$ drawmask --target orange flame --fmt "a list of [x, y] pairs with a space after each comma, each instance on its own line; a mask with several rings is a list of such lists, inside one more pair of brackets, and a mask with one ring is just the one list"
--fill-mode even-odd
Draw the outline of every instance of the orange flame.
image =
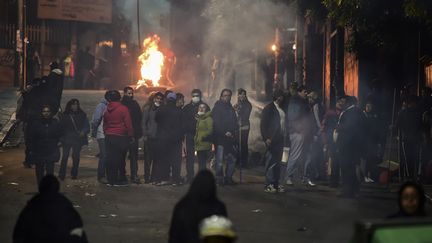
[[155, 86], [153, 87], [159, 86], [159, 82], [162, 76], [162, 70], [164, 63], [165, 58], [163, 54], [159, 49], [160, 36], [154, 35], [149, 37], [145, 39], [143, 43], [143, 47], [144, 51], [138, 58], [141, 65], [140, 71], [141, 73], [141, 80], [138, 81], [137, 85], [137, 89], [142, 86]]

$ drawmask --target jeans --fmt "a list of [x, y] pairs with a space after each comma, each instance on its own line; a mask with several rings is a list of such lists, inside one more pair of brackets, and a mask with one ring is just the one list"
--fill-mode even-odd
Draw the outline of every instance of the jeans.
[[52, 175], [54, 174], [54, 162], [40, 161], [39, 161], [35, 163], [35, 170], [38, 186], [41, 180], [44, 176], [49, 174]]
[[126, 180], [125, 171], [125, 158], [129, 144], [129, 138], [125, 136], [106, 135], [105, 140], [106, 147], [107, 153], [107, 179], [109, 184], [113, 184], [124, 181]]
[[134, 142], [129, 144], [128, 150], [129, 154], [130, 164], [130, 176], [132, 180], [137, 179], [138, 177], [138, 143], [139, 141], [136, 137], [134, 141]]
[[[289, 158], [287, 164], [286, 173], [285, 178], [280, 178], [285, 180], [287, 179], [291, 179], [294, 175], [295, 171], [296, 172], [299, 161], [302, 159], [304, 147], [304, 135], [300, 133], [290, 133], [290, 144], [291, 142]], [[304, 168], [304, 172], [305, 172], [309, 164], [305, 163]]]
[[67, 163], [69, 158], [70, 150], [72, 150], [72, 164], [71, 175], [74, 179], [76, 176], [77, 178], [80, 159], [80, 154], [82, 146], [81, 144], [72, 144], [74, 145], [67, 144], [63, 144], [63, 150], [61, 164], [60, 163], [59, 177], [60, 179], [64, 179], [66, 174]]
[[283, 145], [281, 144], [279, 145], [272, 145], [267, 151], [265, 155], [265, 175], [266, 185], [270, 185], [271, 184], [277, 187], [279, 185], [279, 181], [281, 172], [281, 163], [283, 151]]
[[203, 150], [201, 151], [197, 151], [198, 163], [198, 167], [199, 171], [205, 170], [207, 166], [207, 162], [209, 158], [210, 151], [208, 150]]
[[155, 160], [156, 141], [153, 139], [148, 139], [148, 140], [144, 142], [144, 181], [149, 182], [153, 181], [153, 175]]
[[[215, 162], [216, 178], [218, 182], [223, 182], [224, 178], [226, 180], [231, 180], [235, 170], [235, 165], [236, 159], [234, 155], [230, 153], [226, 153], [223, 146], [221, 145], [217, 145], [215, 160]], [[223, 164], [222, 164], [224, 160], [226, 161], [225, 178], [224, 175], [223, 168]]]
[[103, 138], [101, 139], [97, 139], [99, 149], [99, 153], [98, 172], [98, 179], [104, 178], [106, 175], [106, 158], [107, 160], [106, 154], [107, 150], [106, 152], [105, 139]]
[[188, 134], [186, 134], [186, 164], [187, 180], [190, 181], [193, 179], [194, 175], [194, 170], [195, 152], [194, 135]]

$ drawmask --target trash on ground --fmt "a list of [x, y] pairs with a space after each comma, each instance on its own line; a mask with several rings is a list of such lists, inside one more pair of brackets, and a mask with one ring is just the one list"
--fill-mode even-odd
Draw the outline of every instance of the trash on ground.
[[72, 207], [77, 208], [81, 208], [81, 206], [79, 205], [75, 205]]
[[255, 209], [251, 211], [254, 213], [260, 213], [264, 212], [260, 209]]
[[108, 215], [100, 214], [102, 215], [99, 215], [100, 218], [108, 218]]
[[87, 192], [86, 191], [85, 196], [88, 196], [93, 197], [97, 195], [93, 193], [89, 193]]
[[18, 186], [19, 184], [20, 183], [12, 182], [7, 183], [10, 185]]
[[309, 230], [308, 229], [308, 228], [304, 226], [301, 227], [296, 230], [302, 232]]
[[110, 214], [110, 216], [114, 218], [115, 217], [117, 217], [117, 215], [115, 214]]

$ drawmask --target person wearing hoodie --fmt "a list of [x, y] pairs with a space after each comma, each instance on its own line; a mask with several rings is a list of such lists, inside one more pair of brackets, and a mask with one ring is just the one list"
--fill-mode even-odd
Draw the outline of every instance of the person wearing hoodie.
[[134, 132], [134, 140], [130, 143], [129, 147], [130, 169], [130, 174], [131, 172], [130, 179], [132, 183], [140, 184], [140, 181], [138, 175], [138, 144], [139, 140], [142, 136], [142, 129], [141, 125], [142, 121], [141, 109], [138, 103], [134, 98], [134, 92], [133, 88], [128, 86], [124, 88], [123, 92], [122, 104], [127, 107], [130, 115]]
[[67, 163], [69, 156], [70, 150], [72, 150], [72, 158], [73, 164], [71, 174], [72, 179], [77, 179], [79, 165], [80, 159], [80, 154], [82, 146], [88, 144], [87, 136], [90, 130], [89, 123], [86, 113], [80, 108], [79, 100], [75, 99], [71, 99], [67, 104], [64, 112], [61, 118], [60, 123], [64, 131], [64, 135], [62, 138], [62, 148], [63, 150], [61, 164], [59, 171], [59, 176], [60, 180], [64, 180], [65, 178]]
[[156, 161], [154, 164], [153, 177], [155, 185], [168, 185], [170, 178], [170, 164], [176, 160], [176, 150], [181, 142], [183, 129], [181, 121], [182, 117], [182, 112], [180, 108], [176, 106], [176, 94], [171, 92], [167, 94], [167, 98], [166, 105], [163, 106], [157, 111], [155, 119], [158, 125], [156, 135]]
[[52, 175], [47, 175], [43, 177], [39, 186], [39, 193], [30, 200], [21, 212], [15, 225], [13, 233], [13, 243], [55, 242], [84, 243], [88, 242], [81, 217], [67, 198], [59, 192], [60, 186], [59, 181]]
[[41, 110], [41, 117], [38, 119], [30, 122], [28, 129], [29, 151], [30, 163], [35, 164], [35, 168], [37, 183], [39, 184], [44, 175], [54, 173], [54, 163], [59, 161], [60, 157], [59, 142], [63, 132], [59, 122], [53, 118], [53, 114], [50, 106], [44, 105]]
[[160, 91], [151, 95], [150, 96], [148, 102], [144, 105], [143, 109], [142, 120], [142, 128], [144, 140], [144, 183], [151, 183], [153, 179], [154, 160], [155, 161], [157, 124], [156, 119], [155, 121], [157, 111], [163, 103], [164, 96]]
[[207, 104], [202, 101], [202, 94], [201, 90], [197, 89], [193, 89], [191, 93], [192, 98], [190, 103], [185, 106], [183, 110], [184, 114], [184, 124], [186, 136], [186, 160], [187, 182], [191, 182], [194, 176], [195, 147], [194, 139], [196, 132], [196, 125], [197, 121], [196, 119], [196, 115], [198, 111], [198, 108], [202, 103], [210, 109]]
[[103, 183], [106, 176], [106, 161], [107, 157], [106, 156], [105, 137], [103, 129], [103, 117], [108, 105], [108, 90], [104, 96], [96, 107], [92, 117], [92, 123], [91, 121], [92, 131], [92, 137], [96, 139], [98, 144], [99, 152], [99, 159], [97, 173], [97, 177], [98, 181]]
[[199, 225], [202, 220], [213, 215], [223, 216], [227, 217], [226, 205], [217, 198], [215, 180], [213, 174], [207, 170], [203, 170], [198, 173], [192, 182], [188, 192], [175, 206], [173, 211], [169, 233], [169, 243], [182, 243], [186, 242], [191, 243], [200, 243], [199, 234]]
[[427, 215], [425, 209], [426, 196], [423, 187], [419, 183], [408, 181], [401, 185], [398, 194], [398, 201], [399, 211], [395, 214], [388, 216], [389, 219], [405, 218], [426, 217]]
[[209, 158], [212, 147], [211, 138], [213, 134], [213, 120], [211, 116], [211, 113], [207, 105], [203, 103], [199, 105], [198, 110], [196, 116], [197, 123], [196, 124], [196, 132], [194, 140], [195, 148], [197, 152], [199, 171], [206, 169], [206, 165]]
[[[229, 185], [234, 185], [235, 183], [232, 178], [235, 169], [236, 157], [236, 151], [235, 147], [236, 143], [235, 135], [238, 129], [236, 113], [231, 103], [232, 90], [227, 89], [223, 89], [220, 96], [220, 99], [216, 102], [212, 111], [212, 116], [214, 123], [214, 142], [216, 147], [215, 166], [217, 182], [220, 185], [226, 184]], [[226, 173], [224, 177], [223, 169], [223, 161], [226, 160]]]
[[116, 90], [110, 90], [108, 93], [108, 97], [109, 103], [106, 111], [104, 115], [103, 125], [105, 137], [105, 141], [107, 153], [107, 178], [109, 186], [124, 186], [128, 184], [125, 169], [125, 157], [130, 143], [134, 141], [134, 132], [130, 115], [127, 107], [121, 104], [121, 94]]

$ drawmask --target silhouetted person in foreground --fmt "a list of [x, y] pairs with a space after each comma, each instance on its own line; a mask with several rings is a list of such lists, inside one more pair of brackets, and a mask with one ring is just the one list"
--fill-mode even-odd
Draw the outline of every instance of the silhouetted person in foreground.
[[425, 203], [426, 199], [423, 187], [417, 183], [408, 181], [403, 184], [400, 188], [398, 194], [398, 198], [399, 212], [393, 215], [391, 215], [387, 218], [393, 219], [391, 218], [406, 218], [419, 217], [423, 217], [427, 216], [425, 210]]
[[174, 243], [178, 242], [185, 243], [196, 243], [200, 242], [199, 237], [199, 223], [204, 219], [213, 215], [227, 216], [227, 211], [225, 205], [217, 197], [215, 179], [212, 173], [207, 170], [205, 170], [198, 173], [192, 183], [188, 192], [176, 205], [173, 212], [169, 234], [169, 242]]
[[201, 222], [200, 227], [200, 234], [201, 242], [206, 243], [232, 243], [236, 241], [237, 237], [236, 233], [233, 228], [232, 222], [228, 218], [221, 216], [213, 215], [213, 216], [206, 218]]
[[14, 229], [13, 236], [13, 243], [37, 243], [41, 242], [48, 243], [54, 243], [58, 242], [69, 243], [88, 243], [86, 235], [83, 229], [83, 223], [80, 216], [68, 199], [59, 192], [60, 185], [58, 180], [52, 175], [46, 175], [41, 181], [39, 187], [39, 194], [35, 195], [27, 204], [20, 214]]

